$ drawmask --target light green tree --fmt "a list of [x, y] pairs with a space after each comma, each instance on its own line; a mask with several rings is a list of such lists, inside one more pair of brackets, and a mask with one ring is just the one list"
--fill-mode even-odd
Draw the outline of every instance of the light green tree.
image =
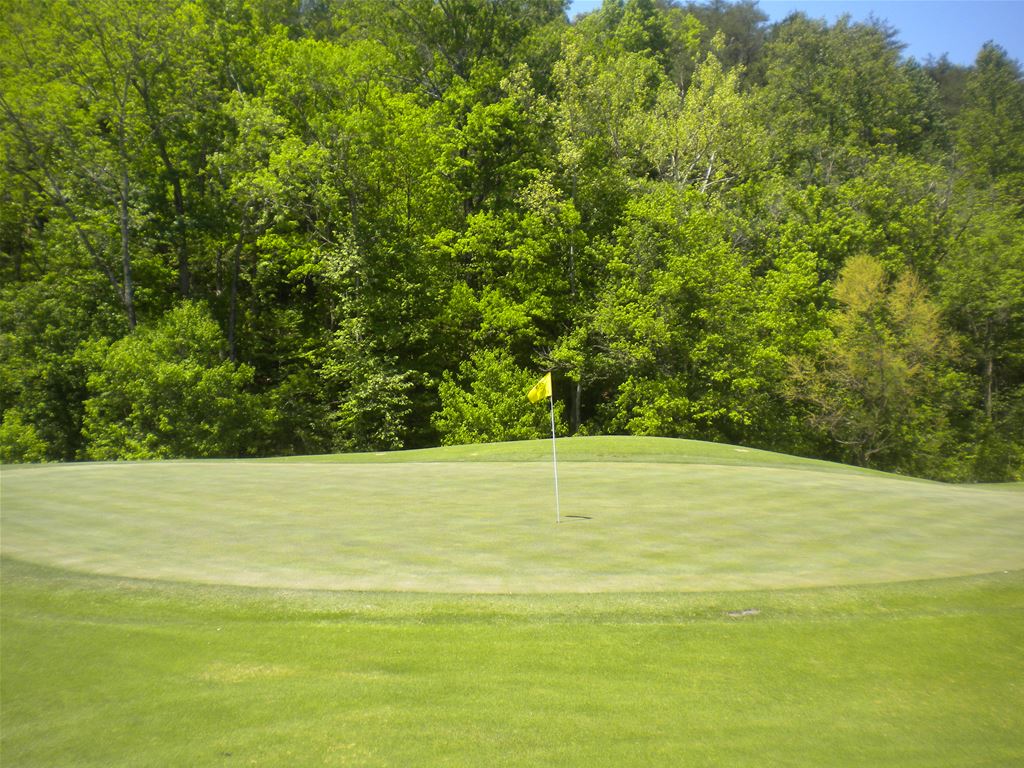
[[645, 148], [652, 164], [660, 177], [681, 185], [692, 185], [706, 193], [742, 182], [764, 168], [766, 157], [766, 136], [764, 130], [756, 123], [749, 99], [740, 90], [741, 69], [724, 70], [718, 57], [724, 46], [724, 38], [720, 35], [714, 39], [712, 49], [698, 66], [685, 90], [667, 81], [661, 83], [656, 106], [650, 110], [648, 129], [654, 140]]
[[823, 338], [817, 355], [793, 358], [790, 398], [806, 406], [810, 423], [834, 441], [841, 458], [863, 466], [881, 466], [910, 472], [942, 474], [945, 469], [943, 450], [948, 440], [948, 411], [962, 383], [948, 368], [954, 350], [941, 325], [939, 310], [913, 272], [905, 271], [892, 281], [877, 258], [856, 255], [845, 264], [833, 293], [838, 306], [831, 316], [832, 336]]

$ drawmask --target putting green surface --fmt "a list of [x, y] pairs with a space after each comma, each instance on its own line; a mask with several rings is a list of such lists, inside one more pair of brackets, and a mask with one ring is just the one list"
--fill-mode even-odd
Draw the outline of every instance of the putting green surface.
[[249, 461], [94, 464], [3, 468], [0, 579], [0, 765], [7, 766], [717, 766], [1007, 766], [1024, 764], [1024, 486], [949, 486], [733, 447], [668, 440], [590, 438], [559, 441], [563, 523], [555, 525], [548, 442], [367, 455]]
[[542, 593], [684, 591], [774, 588], [886, 582], [1000, 571], [1024, 567], [1024, 491], [1019, 487], [950, 486], [736, 448], [681, 441], [593, 438], [560, 441], [561, 524], [556, 526], [549, 444], [538, 442], [313, 460], [90, 464], [4, 469], [3, 553], [18, 559], [90, 573], [204, 583], [306, 589]]

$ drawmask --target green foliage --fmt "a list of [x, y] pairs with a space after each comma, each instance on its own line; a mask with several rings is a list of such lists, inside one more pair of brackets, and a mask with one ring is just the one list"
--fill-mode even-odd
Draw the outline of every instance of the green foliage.
[[966, 417], [975, 450], [974, 471], [979, 480], [1005, 480], [1022, 476], [1021, 449], [1024, 444], [1024, 410], [1021, 395], [1024, 390], [1024, 222], [1014, 216], [1010, 205], [1000, 205], [989, 198], [975, 200], [961, 212], [962, 226], [941, 269], [940, 297], [945, 315], [951, 327], [958, 333], [970, 373], [975, 383], [970, 402], [974, 406]]
[[[1024, 422], [1024, 417], [1018, 405], [1014, 414], [1002, 414], [997, 423], [988, 422], [984, 424], [975, 438], [975, 450], [971, 459], [970, 471], [973, 478], [980, 482], [1003, 482], [1024, 480], [1024, 430], [1021, 426]], [[1017, 392], [1015, 397], [1008, 398], [1011, 402], [1020, 403], [1021, 393]]]
[[[13, 0], [0, 22], [0, 413], [12, 412], [10, 431], [26, 437], [21, 454], [63, 460], [96, 455], [202, 455], [253, 451], [291, 454], [429, 446], [442, 436], [520, 434], [519, 411], [501, 411], [508, 427], [466, 414], [475, 385], [482, 404], [503, 378], [555, 370], [570, 431], [683, 435], [866, 460], [820, 424], [821, 409], [787, 396], [790, 358], [822, 365], [837, 333], [835, 283], [854, 260], [867, 256], [882, 266], [885, 297], [911, 272], [938, 302], [937, 333], [958, 345], [917, 387], [896, 448], [871, 452], [874, 465], [947, 477], [1012, 477], [1021, 445], [1024, 383], [1020, 272], [1022, 78], [1019, 64], [995, 45], [984, 46], [972, 67], [906, 61], [894, 31], [879, 23], [828, 22], [797, 14], [770, 26], [754, 2], [674, 3], [613, 0], [569, 23], [560, 0], [158, 2], [154, 0]], [[252, 440], [186, 425], [187, 439], [154, 415], [160, 406], [106, 402], [98, 375], [123, 383], [157, 366], [154, 329], [174, 327], [181, 300], [210, 308], [201, 347], [222, 350], [198, 364], [251, 420]], [[899, 338], [889, 308], [885, 335], [847, 330], [867, 348]], [[167, 402], [208, 395], [182, 390]]]
[[46, 459], [46, 444], [31, 423], [26, 423], [18, 409], [9, 409], [3, 413], [0, 422], [0, 463], [40, 462]]
[[332, 420], [335, 449], [354, 451], [391, 450], [403, 447], [408, 430], [407, 420], [412, 410], [409, 392], [414, 383], [410, 372], [399, 372], [396, 359], [379, 355], [372, 341], [357, 323], [350, 323], [337, 330], [329, 348], [330, 355], [320, 368], [320, 375], [333, 391], [338, 391]]
[[695, 186], [705, 193], [738, 183], [763, 169], [766, 159], [764, 130], [754, 119], [750, 101], [740, 93], [740, 69], [725, 71], [718, 57], [724, 45], [724, 38], [719, 35], [713, 41], [713, 47], [696, 69], [688, 88], [683, 93], [674, 84], [662, 83], [648, 128], [653, 139], [647, 154], [659, 176], [679, 184]]
[[765, 48], [765, 86], [759, 96], [777, 158], [802, 177], [818, 180], [846, 177], [856, 172], [858, 158], [865, 153], [895, 149], [906, 153], [919, 150], [939, 116], [934, 86], [913, 64], [901, 61], [894, 31], [878, 23], [854, 23], [846, 16], [830, 27], [822, 19], [814, 20], [795, 13], [775, 27]]
[[686, 381], [681, 376], [674, 379], [629, 377], [618, 389], [613, 408], [605, 408], [608, 432], [645, 436], [686, 437], [697, 434], [698, 430], [692, 423], [692, 404], [688, 398]]
[[252, 383], [253, 368], [226, 360], [224, 338], [204, 306], [186, 301], [168, 313], [155, 326], [140, 326], [134, 333], [112, 343], [100, 338], [84, 347], [81, 355], [89, 372], [83, 431], [86, 441], [84, 456], [96, 460], [234, 456], [253, 455], [262, 452], [262, 438], [273, 416], [248, 389]]
[[789, 217], [783, 226], [789, 239], [798, 241], [816, 253], [826, 276], [833, 280], [848, 259], [860, 254], [869, 254], [883, 263], [893, 273], [909, 266], [925, 279], [934, 279], [936, 269], [948, 249], [955, 225], [949, 211], [952, 194], [944, 171], [931, 165], [906, 157], [885, 154], [865, 163], [857, 176], [832, 185], [810, 185], [788, 195]]
[[834, 338], [824, 340], [816, 358], [793, 359], [791, 397], [812, 407], [811, 420], [835, 442], [843, 458], [862, 465], [894, 467], [910, 473], [940, 473], [946, 440], [946, 398], [953, 400], [958, 394], [958, 379], [947, 370], [953, 351], [940, 325], [938, 308], [928, 297], [918, 278], [909, 270], [890, 283], [880, 262], [869, 256], [855, 256], [847, 262], [833, 291], [840, 308], [831, 315]]
[[[528, 401], [526, 394], [539, 378], [534, 371], [522, 369], [504, 350], [484, 350], [475, 354], [460, 366], [458, 379], [446, 373], [439, 390], [441, 407], [431, 420], [441, 436], [442, 444], [447, 445], [481, 442], [499, 442], [540, 438], [551, 433], [547, 401], [535, 404]], [[561, 403], [556, 403], [556, 432], [565, 433]]]
[[[11, 410], [45, 445], [45, 457], [49, 460], [74, 460], [82, 448], [83, 401], [86, 397], [86, 372], [78, 355], [79, 346], [91, 338], [124, 333], [124, 324], [117, 307], [112, 305], [101, 279], [92, 274], [68, 271], [63, 274], [49, 273], [35, 280], [12, 284], [0, 291], [0, 380], [0, 412]], [[45, 251], [44, 244], [37, 244], [38, 251]]]
[[1020, 202], [1024, 194], [1024, 140], [1020, 128], [1024, 118], [1024, 74], [1019, 63], [1009, 58], [1005, 51], [989, 42], [980, 51], [974, 66], [967, 75], [964, 90], [964, 104], [956, 119], [957, 149], [972, 181], [980, 187], [994, 186], [1017, 206], [1018, 214], [1023, 213]]
[[610, 381], [623, 384], [614, 412], [606, 405], [602, 409], [610, 431], [631, 430], [632, 408], [653, 409], [661, 416], [642, 416], [643, 434], [704, 435], [732, 441], [739, 440], [756, 407], [755, 391], [765, 383], [750, 380], [751, 360], [757, 329], [750, 324], [755, 288], [749, 268], [728, 242], [721, 209], [707, 204], [697, 191], [680, 192], [671, 185], [660, 185], [631, 202], [613, 248], [608, 282], [595, 310], [592, 325], [599, 351], [596, 364]]

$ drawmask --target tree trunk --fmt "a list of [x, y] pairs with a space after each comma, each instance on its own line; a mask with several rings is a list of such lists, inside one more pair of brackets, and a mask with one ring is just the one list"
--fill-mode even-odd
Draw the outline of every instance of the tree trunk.
[[568, 268], [570, 287], [570, 294], [574, 300], [578, 298], [578, 288], [576, 274], [576, 270], [574, 250], [574, 244], [570, 241], [569, 252], [569, 261]]
[[578, 431], [581, 419], [580, 414], [582, 387], [582, 375], [573, 388], [572, 395], [571, 431], [573, 435]]
[[239, 230], [238, 239], [232, 256], [229, 301], [229, 314], [227, 331], [229, 352], [229, 358], [232, 363], [237, 362], [237, 351], [236, 336], [237, 314], [238, 281], [240, 266], [240, 258], [244, 243], [244, 225]]
[[132, 78], [132, 83], [143, 101], [152, 130], [152, 134], [167, 177], [170, 182], [172, 190], [176, 240], [176, 247], [178, 258], [179, 295], [183, 298], [189, 298], [191, 291], [191, 281], [184, 199], [181, 182], [181, 175], [171, 160], [167, 147], [167, 141], [151, 96], [151, 92], [147, 81]]
[[121, 183], [119, 207], [119, 223], [121, 242], [122, 280], [122, 294], [123, 302], [128, 319], [130, 329], [134, 329], [136, 325], [136, 315], [134, 305], [134, 288], [130, 250], [129, 205], [130, 182], [126, 165], [122, 165], [121, 174]]
[[174, 172], [172, 176], [172, 182], [175, 210], [175, 215], [177, 235], [179, 287], [179, 292], [182, 298], [189, 298], [191, 294], [191, 281], [189, 257], [187, 241], [184, 203], [179, 174]]
[[994, 389], [994, 364], [993, 355], [989, 352], [986, 359], [986, 386], [985, 407], [986, 421], [991, 422], [992, 418], [993, 391]]

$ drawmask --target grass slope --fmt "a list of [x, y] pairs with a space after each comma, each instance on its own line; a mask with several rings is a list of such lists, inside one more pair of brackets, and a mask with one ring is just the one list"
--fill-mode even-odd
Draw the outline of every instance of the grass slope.
[[607, 438], [561, 441], [564, 511], [590, 517], [553, 525], [545, 443], [280, 461], [91, 465], [3, 469], [0, 580], [0, 761], [4, 766], [465, 765], [524, 766], [1006, 766], [1024, 763], [1024, 553], [1021, 542], [1022, 488], [946, 486], [724, 446]]

